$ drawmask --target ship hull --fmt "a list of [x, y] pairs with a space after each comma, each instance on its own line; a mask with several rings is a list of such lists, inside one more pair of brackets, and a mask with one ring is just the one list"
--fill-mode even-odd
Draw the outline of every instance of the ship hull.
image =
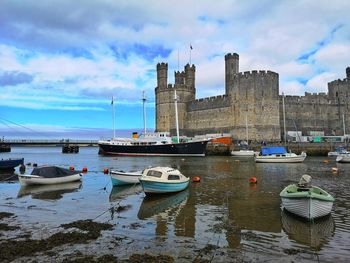
[[206, 150], [206, 146], [209, 141], [195, 141], [197, 142], [176, 143], [172, 144], [148, 145], [120, 145], [104, 143], [99, 143], [100, 154], [105, 155], [116, 155], [139, 156], [205, 156]]

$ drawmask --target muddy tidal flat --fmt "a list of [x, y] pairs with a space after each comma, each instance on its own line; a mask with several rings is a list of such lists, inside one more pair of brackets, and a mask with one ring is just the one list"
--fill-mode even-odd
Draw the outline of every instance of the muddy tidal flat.
[[[336, 164], [335, 159], [323, 157], [308, 157], [302, 164], [256, 164], [253, 160], [228, 156], [186, 157], [99, 157], [97, 147], [80, 148], [79, 154], [61, 154], [61, 147], [13, 147], [11, 153], [0, 153], [2, 159], [24, 157], [26, 173], [30, 173], [34, 163], [40, 165], [74, 166], [76, 170], [88, 169], [81, 182], [45, 186], [21, 187], [16, 175], [0, 174], [0, 262], [350, 262], [350, 164]], [[110, 176], [103, 173], [104, 168], [128, 171], [134, 171], [157, 165], [162, 166], [176, 166], [182, 173], [191, 178], [197, 176], [201, 178], [200, 182], [191, 182], [188, 189], [176, 194], [152, 197], [146, 197], [139, 185], [112, 187]], [[313, 184], [323, 188], [335, 197], [332, 213], [327, 217], [311, 222], [304, 221], [282, 210], [279, 194], [286, 185], [297, 182], [303, 174], [311, 175]], [[256, 177], [258, 184], [249, 184], [249, 177]]]

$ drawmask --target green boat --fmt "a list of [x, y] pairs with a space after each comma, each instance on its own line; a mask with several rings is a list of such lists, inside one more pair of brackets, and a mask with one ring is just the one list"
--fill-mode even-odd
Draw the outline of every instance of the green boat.
[[311, 176], [307, 175], [303, 175], [298, 184], [293, 184], [289, 185], [282, 190], [280, 194], [282, 201], [282, 207], [288, 211], [299, 216], [310, 220], [325, 216], [331, 213], [332, 208], [334, 200], [335, 200], [333, 196], [328, 193], [324, 190], [316, 186], [311, 186]]

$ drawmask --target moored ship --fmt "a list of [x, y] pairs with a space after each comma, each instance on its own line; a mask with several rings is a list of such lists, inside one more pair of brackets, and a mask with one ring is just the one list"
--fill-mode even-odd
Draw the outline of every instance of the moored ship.
[[102, 140], [98, 142], [100, 154], [111, 155], [146, 156], [144, 155], [153, 156], [205, 156], [208, 140], [192, 140], [176, 142], [173, 142], [172, 139], [167, 132], [159, 132], [157, 133], [148, 133], [138, 138], [114, 138], [110, 140]]

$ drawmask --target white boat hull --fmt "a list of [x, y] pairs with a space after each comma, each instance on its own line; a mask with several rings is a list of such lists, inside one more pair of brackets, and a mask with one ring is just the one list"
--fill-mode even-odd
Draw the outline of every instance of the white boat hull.
[[286, 156], [264, 156], [257, 156], [256, 154], [255, 158], [255, 162], [262, 163], [300, 163], [304, 161], [306, 157], [306, 155], [302, 155]]
[[282, 198], [282, 206], [288, 211], [301, 217], [305, 218], [309, 220], [325, 216], [331, 213], [333, 202], [320, 200], [312, 198]]
[[139, 180], [139, 179], [142, 175], [142, 171], [130, 172], [115, 171], [111, 171], [111, 173], [110, 174], [113, 186], [127, 185], [130, 184], [136, 184], [140, 183]]
[[78, 174], [68, 175], [70, 176], [59, 177], [47, 178], [35, 175], [18, 175], [19, 181], [22, 186], [35, 185], [45, 185], [58, 184], [72, 182], [76, 181], [81, 180], [83, 174], [79, 173]]
[[231, 155], [233, 156], [242, 157], [252, 157], [257, 153], [252, 150], [240, 150], [238, 151], [231, 151]]
[[342, 163], [350, 163], [350, 154], [339, 154], [336, 159], [337, 162]]

